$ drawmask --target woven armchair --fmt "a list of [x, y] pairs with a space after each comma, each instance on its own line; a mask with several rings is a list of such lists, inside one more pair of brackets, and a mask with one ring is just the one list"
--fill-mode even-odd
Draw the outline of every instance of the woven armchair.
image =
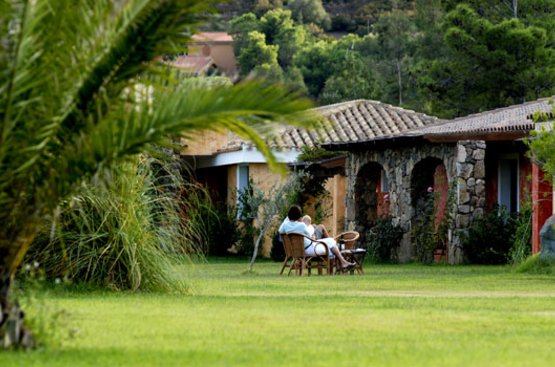
[[[288, 276], [294, 268], [298, 275], [302, 276], [304, 269], [308, 270], [308, 274], [310, 275], [313, 268], [317, 269], [319, 275], [323, 274], [324, 267], [329, 275], [333, 274], [332, 261], [330, 254], [329, 249], [325, 243], [321, 241], [315, 240], [301, 233], [292, 232], [287, 234], [281, 234], [285, 252], [285, 259], [281, 268], [280, 275], [284, 272], [285, 268], [289, 267]], [[316, 245], [319, 251], [324, 253], [320, 255], [315, 253], [313, 256], [306, 255], [304, 240], [305, 238], [310, 240], [312, 245]]]

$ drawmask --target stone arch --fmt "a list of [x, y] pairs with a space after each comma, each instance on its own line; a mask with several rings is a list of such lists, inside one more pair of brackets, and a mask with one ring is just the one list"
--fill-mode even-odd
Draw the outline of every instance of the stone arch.
[[388, 182], [387, 175], [382, 165], [374, 161], [367, 163], [361, 167], [357, 174], [356, 178], [354, 191], [355, 207], [355, 230], [360, 233], [362, 242], [366, 231], [372, 227], [375, 221], [379, 216], [388, 214], [389, 210], [389, 202], [386, 195], [388, 195]]
[[449, 185], [447, 169], [443, 161], [436, 157], [426, 157], [414, 165], [411, 176], [411, 203], [413, 210], [413, 217], [418, 216], [423, 212], [426, 202], [430, 195], [434, 194], [435, 216], [435, 221], [437, 226], [446, 214], [449, 191]]

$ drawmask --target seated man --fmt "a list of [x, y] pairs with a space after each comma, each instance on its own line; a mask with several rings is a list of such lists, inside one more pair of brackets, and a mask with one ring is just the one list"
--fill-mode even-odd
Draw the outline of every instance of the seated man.
[[[334, 255], [340, 262], [342, 269], [348, 269], [353, 268], [356, 264], [348, 262], [341, 254], [335, 242], [332, 238], [327, 238], [323, 239], [324, 243], [320, 242], [314, 242], [307, 238], [304, 239], [305, 251], [306, 256], [312, 256], [315, 254], [321, 255], [325, 253], [325, 250], [320, 247], [324, 244], [329, 248], [329, 252]], [[312, 235], [305, 223], [303, 223], [301, 209], [297, 204], [290, 207], [287, 217], [281, 225], [278, 231], [281, 234], [285, 234], [295, 232], [304, 234], [305, 236], [312, 237]]]

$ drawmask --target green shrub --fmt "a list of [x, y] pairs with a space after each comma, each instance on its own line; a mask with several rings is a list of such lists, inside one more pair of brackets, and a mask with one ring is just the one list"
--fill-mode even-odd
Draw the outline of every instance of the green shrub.
[[499, 210], [495, 209], [487, 212], [481, 217], [474, 220], [469, 229], [468, 234], [462, 236], [462, 244], [466, 258], [470, 263], [477, 264], [504, 264], [508, 262], [509, 258], [509, 254], [512, 244], [510, 239], [514, 237], [517, 223], [516, 216], [508, 213], [503, 209]]
[[280, 239], [280, 237], [278, 233], [277, 233], [273, 236], [272, 241], [272, 247], [270, 255], [273, 260], [279, 262], [280, 262], [284, 261], [285, 257], [285, 252], [283, 244]]
[[226, 205], [221, 203], [213, 207], [203, 207], [204, 213], [203, 217], [205, 218], [204, 225], [206, 229], [206, 241], [203, 253], [213, 256], [229, 256], [230, 254], [227, 250], [239, 241], [240, 237], [240, 231], [237, 226], [236, 213], [233, 209], [228, 209]]
[[330, 151], [323, 148], [318, 145], [312, 146], [304, 145], [301, 149], [301, 154], [297, 157], [297, 161], [301, 162], [310, 161], [316, 161], [328, 159], [336, 157], [347, 153], [343, 151]]
[[512, 246], [509, 253], [511, 262], [514, 265], [518, 265], [528, 258], [531, 254], [532, 224], [532, 208], [531, 201], [523, 205], [520, 212], [516, 218], [515, 225], [515, 231], [512, 237]]
[[237, 249], [239, 255], [250, 256], [253, 254], [256, 235], [257, 235], [258, 231], [255, 225], [255, 219], [257, 218], [259, 207], [265, 201], [264, 192], [259, 189], [253, 182], [250, 182], [248, 187], [242, 190], [237, 193], [238, 199], [238, 222], [240, 223], [239, 240]]
[[436, 228], [435, 223], [435, 195], [429, 192], [426, 196], [419, 199], [422, 203], [417, 206], [421, 211], [412, 227], [412, 235], [415, 245], [416, 254], [417, 260], [423, 263], [431, 263], [433, 260], [433, 255], [435, 250], [442, 247], [443, 243], [439, 234], [442, 230], [443, 226], [440, 228]]
[[404, 232], [400, 226], [394, 225], [391, 217], [384, 216], [377, 219], [374, 225], [366, 234], [366, 245], [370, 259], [375, 262], [390, 262], [394, 257], [396, 250], [400, 245]]
[[47, 294], [44, 290], [49, 286], [60, 287], [61, 280], [56, 281], [52, 286], [45, 281], [45, 273], [38, 262], [31, 264], [23, 264], [21, 271], [18, 272], [10, 292], [10, 297], [17, 300], [17, 302], [25, 312], [25, 324], [32, 332], [37, 347], [58, 347], [79, 335], [79, 329], [74, 325], [72, 315], [65, 309], [61, 308], [57, 305], [46, 302]]
[[47, 276], [108, 287], [113, 289], [185, 291], [187, 287], [172, 275], [173, 264], [172, 259], [175, 255], [196, 252], [195, 245], [202, 242], [203, 232], [184, 225], [181, 211], [192, 209], [191, 201], [185, 206], [181, 197], [184, 186], [181, 175], [172, 162], [141, 156], [132, 161], [120, 165], [109, 173], [114, 176], [112, 182], [107, 186], [101, 183], [85, 185], [78, 196], [73, 197], [62, 205], [58, 216], [28, 254], [28, 261], [38, 261], [44, 268]]
[[530, 256], [519, 265], [515, 270], [515, 271], [519, 273], [542, 274], [555, 274], [555, 259], [548, 260], [540, 258], [539, 254], [534, 254], [536, 255]]

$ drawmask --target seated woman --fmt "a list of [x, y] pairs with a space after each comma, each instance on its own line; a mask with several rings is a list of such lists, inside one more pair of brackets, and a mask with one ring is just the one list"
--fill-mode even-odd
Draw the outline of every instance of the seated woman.
[[[287, 217], [281, 225], [278, 231], [281, 234], [285, 234], [295, 232], [304, 234], [304, 235], [312, 238], [313, 234], [302, 220], [302, 216], [301, 207], [294, 205], [289, 208]], [[314, 254], [323, 255], [326, 251], [320, 247], [324, 244], [329, 248], [330, 253], [334, 255], [340, 262], [342, 269], [348, 269], [353, 267], [356, 265], [345, 260], [345, 259], [341, 254], [335, 242], [332, 238], [327, 238], [323, 239], [324, 243], [320, 242], [311, 241], [307, 238], [304, 239], [305, 250], [305, 254], [312, 257]]]
[[327, 230], [323, 224], [312, 225], [311, 222], [311, 218], [309, 215], [305, 215], [302, 219], [305, 224], [310, 232], [313, 234], [310, 236], [318, 240], [331, 237], [327, 231]]

